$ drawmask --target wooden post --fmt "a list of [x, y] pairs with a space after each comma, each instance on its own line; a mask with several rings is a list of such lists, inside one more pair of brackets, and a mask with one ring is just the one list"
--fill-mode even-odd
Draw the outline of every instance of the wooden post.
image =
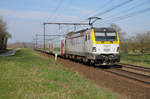
[[55, 64], [58, 64], [56, 63], [57, 61], [57, 53], [55, 53]]

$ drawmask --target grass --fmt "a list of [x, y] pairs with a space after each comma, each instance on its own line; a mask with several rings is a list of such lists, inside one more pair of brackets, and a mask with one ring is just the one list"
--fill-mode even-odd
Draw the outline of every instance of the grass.
[[130, 53], [127, 55], [126, 53], [122, 52], [121, 53], [121, 61], [122, 63], [126, 63], [136, 65], [147, 67], [149, 67], [150, 69], [150, 54], [146, 53], [148, 54], [144, 54], [144, 56], [142, 60], [144, 61], [141, 61], [141, 54], [139, 53]]
[[47, 57], [42, 56], [42, 55], [37, 53], [30, 49], [23, 49], [19, 51], [18, 51], [15, 56], [4, 57], [0, 57], [0, 98], [3, 99], [32, 99], [113, 99], [119, 96], [115, 95], [117, 94], [111, 93], [100, 87], [94, 84], [93, 83], [83, 79], [82, 77], [66, 68], [65, 68], [59, 64], [55, 65], [52, 60], [51, 60]]

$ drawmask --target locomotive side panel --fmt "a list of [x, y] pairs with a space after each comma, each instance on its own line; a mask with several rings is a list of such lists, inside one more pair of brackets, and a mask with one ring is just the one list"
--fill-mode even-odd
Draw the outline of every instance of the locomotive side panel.
[[73, 36], [66, 39], [66, 54], [70, 54], [74, 55], [85, 56], [85, 50], [84, 52], [85, 47], [84, 49], [85, 45], [84, 47], [84, 35], [83, 34], [81, 35], [74, 36], [73, 34]]

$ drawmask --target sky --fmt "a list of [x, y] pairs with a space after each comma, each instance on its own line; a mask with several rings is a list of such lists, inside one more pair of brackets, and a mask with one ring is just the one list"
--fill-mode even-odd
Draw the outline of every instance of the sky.
[[[8, 32], [12, 35], [12, 38], [8, 40], [10, 43], [15, 42], [32, 42], [32, 41], [36, 34], [43, 34], [43, 22], [88, 22], [88, 17], [97, 15], [95, 16], [102, 18], [102, 20], [97, 21], [95, 25], [95, 26], [100, 27], [107, 27], [112, 23], [116, 24], [121, 27], [122, 31], [125, 31], [129, 36], [138, 33], [145, 31], [150, 31], [150, 11], [143, 13], [139, 12], [142, 13], [137, 15], [136, 14], [133, 16], [119, 21], [114, 19], [116, 17], [123, 16], [133, 12], [139, 11], [148, 8], [150, 8], [150, 0], [1, 0], [0, 5], [0, 17], [2, 17], [7, 23]], [[61, 30], [60, 32], [58, 26], [54, 25], [48, 25], [50, 26], [46, 26], [46, 34], [57, 34], [61, 32], [65, 33], [68, 31], [66, 26], [61, 26]], [[113, 7], [117, 7], [118, 8], [113, 8]], [[122, 4], [122, 6], [118, 6], [121, 5]], [[104, 12], [107, 11], [107, 13]], [[71, 28], [73, 27], [68, 27]], [[86, 27], [81, 27], [84, 28]]]

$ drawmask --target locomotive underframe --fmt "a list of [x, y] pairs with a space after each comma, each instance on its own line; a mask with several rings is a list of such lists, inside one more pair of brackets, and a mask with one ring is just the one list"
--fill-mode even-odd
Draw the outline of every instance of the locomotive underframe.
[[104, 63], [109, 64], [117, 62], [120, 62], [120, 55], [118, 54], [103, 54], [99, 55], [95, 55], [94, 63], [95, 62], [97, 64], [103, 64]]
[[99, 64], [112, 64], [116, 62], [120, 62], [120, 55], [118, 54], [103, 54], [95, 55], [90, 53], [86, 53], [82, 54], [84, 53], [80, 54], [78, 52], [78, 56], [77, 54], [72, 54], [74, 53], [70, 54], [65, 54], [64, 57], [67, 58], [78, 61], [87, 63], [88, 61], [88, 63]]

